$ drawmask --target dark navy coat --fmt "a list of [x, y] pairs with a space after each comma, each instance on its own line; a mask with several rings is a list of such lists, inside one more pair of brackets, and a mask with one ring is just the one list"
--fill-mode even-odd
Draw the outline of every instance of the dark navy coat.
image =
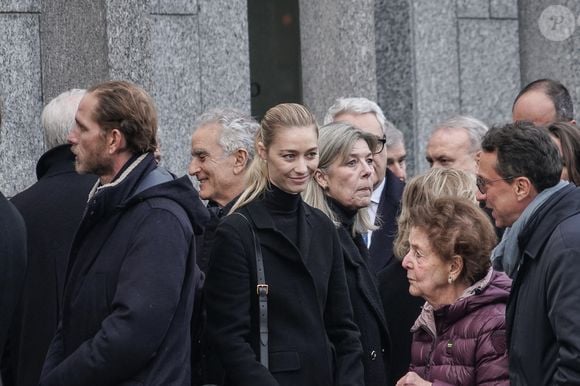
[[580, 204], [580, 188], [570, 184], [554, 194], [536, 211], [518, 237], [521, 254], [521, 267], [514, 277], [506, 314], [508, 339], [509, 369], [511, 385], [580, 385]]
[[56, 332], [60, 310], [60, 300], [63, 293], [67, 261], [71, 243], [86, 206], [89, 192], [98, 178], [93, 175], [79, 175], [74, 168], [74, 155], [70, 149], [70, 145], [60, 145], [44, 153], [37, 163], [36, 170], [38, 181], [27, 189], [13, 197], [11, 201], [21, 213], [26, 224], [28, 245], [28, 261], [27, 272], [15, 330], [11, 335], [11, 346], [9, 362], [9, 374], [4, 374], [4, 380], [6, 385], [31, 386], [38, 386], [40, 374], [50, 343]]
[[64, 294], [62, 319], [56, 336], [51, 344], [41, 379], [41, 385], [191, 385], [190, 356], [191, 352], [190, 329], [196, 281], [194, 232], [202, 232], [201, 226], [209, 217], [187, 176], [176, 180], [167, 172], [163, 173], [157, 167], [152, 154], [148, 154], [143, 158], [128, 162], [123, 172], [110, 184], [104, 186], [91, 196], [86, 212], [72, 245]]

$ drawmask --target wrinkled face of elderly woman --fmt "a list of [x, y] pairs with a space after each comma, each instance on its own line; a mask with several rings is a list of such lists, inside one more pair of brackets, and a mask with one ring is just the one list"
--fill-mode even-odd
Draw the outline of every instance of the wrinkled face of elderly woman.
[[420, 296], [433, 305], [445, 304], [448, 297], [450, 284], [449, 280], [452, 270], [452, 263], [444, 261], [433, 249], [427, 233], [422, 228], [416, 227], [412, 227], [410, 231], [409, 238], [410, 250], [404, 258], [402, 264], [407, 271], [407, 278], [409, 282], [409, 291], [412, 296]]
[[325, 191], [327, 195], [334, 199], [343, 206], [349, 209], [356, 210], [367, 207], [370, 203], [372, 193], [373, 161], [373, 155], [366, 141], [359, 139], [354, 144], [348, 156], [344, 160], [339, 157], [328, 167], [326, 171], [317, 175], [317, 181]]

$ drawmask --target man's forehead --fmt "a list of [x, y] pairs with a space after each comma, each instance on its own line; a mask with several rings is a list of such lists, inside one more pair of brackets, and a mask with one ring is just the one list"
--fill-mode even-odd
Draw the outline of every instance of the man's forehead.
[[354, 113], [347, 112], [339, 114], [335, 117], [335, 121], [340, 121], [347, 122], [359, 129], [363, 130], [378, 136], [382, 136], [382, 130], [379, 122], [375, 114], [371, 112], [367, 113]]

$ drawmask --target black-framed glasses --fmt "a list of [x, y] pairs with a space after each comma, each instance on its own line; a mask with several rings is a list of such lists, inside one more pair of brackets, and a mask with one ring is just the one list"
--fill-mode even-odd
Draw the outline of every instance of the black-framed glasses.
[[512, 176], [490, 180], [484, 178], [478, 175], [476, 178], [476, 184], [478, 189], [482, 194], [486, 194], [487, 190], [487, 185], [491, 184], [498, 181], [510, 180], [516, 177]]
[[377, 154], [381, 152], [384, 148], [387, 141], [386, 136], [385, 134], [382, 138], [377, 137], [377, 141], [376, 150], [375, 148], [374, 154]]

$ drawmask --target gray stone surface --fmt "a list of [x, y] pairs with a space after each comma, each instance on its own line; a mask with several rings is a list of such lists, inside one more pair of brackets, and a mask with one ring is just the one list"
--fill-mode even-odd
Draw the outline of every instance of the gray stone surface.
[[151, 31], [150, 8], [147, 1], [139, 0], [107, 0], [107, 11], [106, 15], [107, 27], [107, 39], [109, 74], [109, 79], [121, 79], [131, 81], [141, 86], [150, 91], [152, 69], [151, 62], [153, 54], [151, 50]]
[[249, 50], [247, 16], [247, 6], [246, 1], [238, 0], [199, 0], [199, 46], [197, 50], [200, 57], [201, 105], [200, 111], [213, 107], [224, 106], [235, 107], [250, 114], [250, 89]]
[[300, 7], [303, 101], [321, 121], [327, 109], [338, 96], [362, 96], [376, 101], [377, 94], [376, 87], [375, 35], [374, 24], [374, 0], [361, 0], [356, 2], [356, 6], [349, 0], [322, 0], [318, 1], [300, 0]]
[[197, 4], [197, 0], [150, 0], [151, 8], [151, 12], [157, 14], [180, 15], [178, 14], [187, 15], [197, 14], [198, 9]]
[[459, 20], [460, 75], [461, 83], [461, 113], [471, 115], [489, 124], [505, 122], [511, 120], [511, 105], [520, 88], [517, 21], [513, 20], [469, 20]]
[[457, 0], [457, 18], [488, 18], [490, 15], [490, 5], [489, 0]]
[[0, 12], [40, 12], [41, 6], [41, 0], [0, 0]]
[[459, 100], [459, 75], [457, 34], [455, 4], [455, 0], [443, 0], [435, 2], [430, 0], [417, 0], [413, 2], [415, 73], [415, 92], [416, 104], [414, 110], [415, 123], [414, 140], [412, 150], [416, 163], [416, 172], [422, 172], [428, 168], [425, 158], [425, 148], [428, 137], [435, 124], [458, 113], [460, 109]]
[[518, 11], [517, 0], [490, 0], [490, 9], [492, 18], [500, 18], [517, 19], [518, 15]]
[[[413, 142], [414, 117], [413, 115], [414, 101], [413, 97], [414, 91], [413, 50], [411, 35], [411, 24], [410, 5], [408, 0], [377, 0], [375, 4], [375, 25], [377, 96], [377, 102], [381, 107], [388, 118], [405, 134], [406, 144], [411, 149]], [[410, 157], [407, 166], [408, 171], [412, 176], [414, 169], [414, 159]], [[393, 12], [394, 8], [398, 12]]]
[[195, 118], [201, 111], [200, 80], [200, 66], [197, 29], [197, 16], [173, 16], [157, 15], [153, 17], [152, 49], [155, 54], [153, 58], [153, 95], [156, 101], [159, 112], [159, 137], [161, 145], [162, 158], [164, 165], [178, 175], [186, 173], [190, 155], [189, 143], [192, 131], [192, 125]]
[[42, 82], [43, 98], [46, 102], [64, 91], [73, 88], [85, 88], [95, 83], [108, 79], [109, 75], [107, 59], [108, 55], [106, 23], [106, 1], [82, 0], [69, 1], [65, 0], [42, 1], [42, 12], [40, 16], [41, 29], [42, 65]]
[[38, 14], [5, 14], [0, 16], [0, 94], [2, 113], [2, 125], [0, 129], [0, 190], [7, 196], [11, 196], [27, 187], [35, 181], [35, 162], [42, 153], [43, 143], [39, 117], [42, 108], [40, 62], [39, 21]]
[[[544, 78], [552, 78], [561, 81], [570, 91], [575, 102], [576, 117], [579, 118], [580, 102], [580, 66], [579, 62], [580, 34], [580, 24], [577, 20], [580, 16], [580, 3], [576, 0], [559, 1], [558, 5], [566, 6], [574, 17], [576, 22], [575, 31], [573, 35], [562, 41], [554, 41], [549, 35], [543, 34], [539, 27], [542, 13], [547, 8], [554, 5], [552, 0], [518, 0], [520, 50], [521, 84], [523, 86], [537, 79]], [[560, 32], [562, 25], [548, 24], [548, 28], [555, 28], [551, 32]]]

